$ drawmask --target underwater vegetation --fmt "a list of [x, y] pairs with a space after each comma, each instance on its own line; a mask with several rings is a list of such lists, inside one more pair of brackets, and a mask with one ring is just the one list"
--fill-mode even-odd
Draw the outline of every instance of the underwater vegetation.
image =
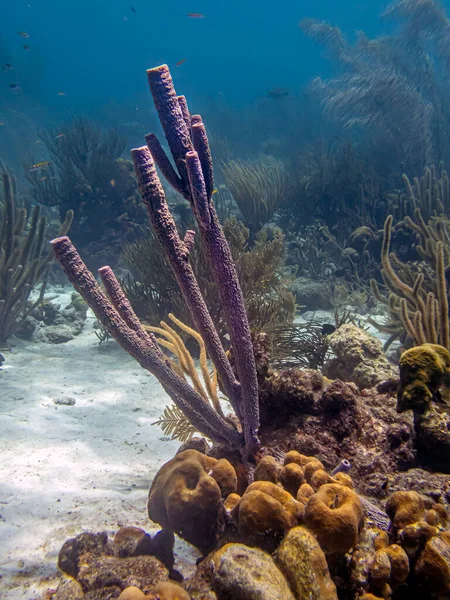
[[[251, 328], [260, 330], [276, 324], [292, 323], [295, 307], [294, 299], [288, 287], [289, 280], [283, 272], [286, 252], [284, 237], [280, 230], [262, 230], [256, 235], [251, 248], [249, 244], [249, 231], [242, 222], [233, 217], [224, 221], [224, 233], [230, 247], [242, 290]], [[150, 324], [156, 324], [165, 318], [168, 313], [173, 313], [185, 323], [194, 327], [193, 316], [185, 302], [169, 264], [153, 231], [149, 230], [147, 235], [124, 247], [123, 258], [125, 264], [131, 271], [134, 277], [123, 280], [124, 289], [138, 316]], [[227, 329], [220, 298], [217, 293], [207, 252], [200, 238], [191, 250], [190, 261], [202, 294], [219, 336], [224, 344], [227, 334]]]
[[231, 192], [244, 218], [244, 222], [250, 231], [250, 240], [253, 240], [257, 232], [270, 221], [285, 196], [288, 180], [285, 167], [281, 161], [267, 155], [261, 155], [255, 160], [230, 160], [222, 163], [221, 168], [226, 185]]
[[138, 201], [136, 184], [131, 161], [121, 158], [126, 144], [125, 138], [114, 128], [106, 129], [85, 118], [78, 118], [68, 124], [40, 131], [39, 136], [51, 160], [46, 169], [26, 168], [26, 177], [31, 186], [31, 196], [41, 205], [58, 208], [61, 219], [68, 209], [74, 212], [71, 236], [78, 246], [89, 258], [89, 263], [98, 266], [99, 262], [104, 261], [104, 244], [108, 245], [108, 260], [112, 260], [114, 253], [118, 259], [123, 240], [128, 238], [130, 242], [144, 219], [144, 212]]
[[380, 328], [390, 335], [387, 346], [398, 337], [407, 347], [426, 343], [439, 344], [448, 349], [450, 344], [449, 329], [448, 277], [449, 255], [449, 222], [446, 216], [434, 216], [426, 224], [420, 210], [417, 206], [414, 211], [414, 219], [406, 216], [402, 224], [410, 230], [415, 250], [420, 257], [420, 261], [401, 262], [390, 250], [393, 222], [391, 215], [385, 221], [383, 244], [381, 257], [382, 267], [381, 273], [386, 287], [390, 293], [388, 297], [383, 297], [375, 280], [371, 281], [372, 290], [376, 298], [387, 306], [390, 322]]
[[[46, 289], [48, 275], [52, 259], [52, 253], [47, 248], [47, 219], [43, 217], [39, 206], [35, 206], [30, 213], [23, 207], [17, 207], [14, 200], [15, 178], [2, 164], [2, 202], [0, 206], [0, 347], [5, 348], [10, 337], [19, 330], [25, 320], [43, 301]], [[67, 211], [59, 233], [65, 235], [69, 230], [73, 216], [73, 211]], [[30, 296], [38, 284], [41, 284], [37, 298], [30, 300]]]
[[449, 92], [448, 86], [450, 67], [450, 30], [444, 8], [437, 1], [398, 0], [389, 5], [383, 14], [384, 20], [392, 22], [392, 33], [371, 39], [361, 32], [353, 44], [347, 41], [340, 29], [329, 24], [308, 19], [303, 21], [302, 27], [306, 34], [323, 46], [336, 66], [337, 74], [329, 79], [316, 78], [312, 84], [321, 100], [324, 112], [347, 129], [352, 129], [370, 141], [372, 156], [389, 156], [390, 164], [403, 165], [407, 171], [420, 172], [425, 165], [436, 164], [441, 160], [448, 161], [450, 152], [449, 139], [450, 114], [447, 100]]

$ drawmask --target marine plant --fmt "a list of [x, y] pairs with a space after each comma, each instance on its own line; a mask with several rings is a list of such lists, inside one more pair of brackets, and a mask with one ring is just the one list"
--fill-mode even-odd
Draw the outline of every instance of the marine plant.
[[388, 173], [403, 163], [408, 170], [419, 171], [427, 164], [435, 164], [450, 157], [449, 133], [450, 113], [447, 100], [450, 69], [450, 34], [449, 21], [441, 4], [435, 0], [395, 0], [382, 15], [393, 24], [391, 34], [370, 39], [363, 33], [359, 33], [354, 44], [347, 41], [340, 29], [327, 23], [309, 19], [302, 21], [302, 27], [308, 36], [325, 48], [336, 66], [336, 75], [328, 80], [315, 79], [312, 86], [321, 99], [324, 112], [347, 130], [352, 130], [370, 140], [373, 155], [377, 157], [381, 169]]
[[[292, 322], [295, 309], [294, 298], [287, 288], [288, 278], [284, 273], [286, 251], [284, 237], [279, 229], [263, 229], [256, 236], [252, 247], [249, 247], [250, 230], [234, 217], [224, 221], [224, 233], [230, 247], [242, 291], [251, 329], [266, 331], [276, 325], [286, 325]], [[186, 324], [194, 326], [192, 314], [186, 304], [165, 256], [153, 231], [149, 230], [148, 235], [124, 247], [123, 258], [126, 265], [131, 269], [133, 277], [125, 279], [123, 283], [124, 289], [137, 315], [148, 323], [152, 324], [159, 323], [169, 313], [174, 313]], [[222, 310], [221, 300], [217, 295], [206, 250], [200, 239], [191, 250], [190, 261], [212, 319], [222, 341], [227, 337], [227, 329]]]
[[376, 281], [371, 281], [372, 290], [376, 298], [389, 308], [389, 322], [384, 325], [376, 324], [382, 331], [391, 334], [386, 346], [399, 337], [406, 345], [418, 345], [426, 343], [439, 344], [448, 349], [450, 344], [448, 286], [448, 266], [450, 262], [450, 223], [446, 217], [434, 217], [426, 223], [422, 217], [420, 207], [414, 210], [414, 219], [406, 216], [403, 222], [410, 230], [415, 249], [421, 260], [417, 262], [401, 262], [390, 250], [393, 222], [392, 215], [386, 219], [381, 257], [382, 267], [381, 274], [389, 294], [388, 298], [383, 296]]
[[250, 229], [250, 240], [252, 241], [257, 232], [270, 221], [283, 199], [287, 190], [288, 176], [282, 161], [267, 155], [260, 155], [257, 159], [249, 160], [230, 160], [222, 162], [221, 169], [226, 185], [230, 190], [244, 218], [245, 225]]
[[[14, 199], [15, 182], [10, 173], [5, 171], [2, 175], [2, 203], [0, 207], [0, 347], [6, 347], [10, 337], [19, 330], [26, 318], [43, 300], [46, 288], [48, 274], [53, 254], [45, 247], [47, 224], [46, 218], [41, 216], [41, 211], [39, 205], [34, 207], [30, 216], [25, 208], [17, 208]], [[65, 235], [70, 227], [73, 213], [68, 211], [60, 230], [60, 235]], [[29, 299], [39, 282], [41, 284], [37, 298]]]
[[115, 245], [120, 248], [114, 252], [118, 256], [123, 239], [133, 239], [131, 230], [138, 227], [145, 217], [137, 199], [138, 195], [131, 161], [121, 158], [125, 145], [125, 139], [115, 128], [105, 129], [85, 118], [77, 118], [73, 122], [41, 131], [39, 135], [50, 158], [50, 164], [43, 168], [26, 166], [26, 175], [31, 187], [31, 194], [35, 201], [42, 205], [58, 207], [62, 219], [67, 210], [74, 210], [74, 217], [71, 235], [76, 244], [88, 253], [91, 263], [101, 241], [108, 245], [108, 254], [110, 261]]
[[[155, 134], [146, 135], [147, 146], [131, 151], [140, 191], [152, 225], [184, 298], [192, 313], [196, 328], [217, 371], [219, 381], [239, 420], [240, 427], [226, 420], [167, 362], [153, 334], [145, 330], [135, 314], [120, 285], [109, 266], [98, 270], [107, 294], [100, 287], [67, 237], [56, 238], [52, 243], [55, 255], [76, 289], [95, 313], [98, 319], [122, 347], [144, 367], [157, 377], [170, 397], [196, 428], [215, 441], [224, 442], [243, 451], [244, 458], [252, 456], [258, 448], [259, 413], [257, 376], [251, 336], [243, 297], [230, 251], [216, 214], [212, 199], [214, 187], [212, 161], [205, 128], [200, 115], [190, 116], [185, 97], [176, 95], [168, 67], [164, 65], [147, 71], [151, 92], [173, 159], [173, 165]], [[217, 333], [189, 261], [189, 255], [195, 243], [195, 231], [189, 230], [181, 240], [167, 203], [165, 194], [157, 173], [155, 163], [167, 180], [191, 205], [200, 236], [207, 251], [228, 329], [235, 360], [236, 375], [233, 370]]]

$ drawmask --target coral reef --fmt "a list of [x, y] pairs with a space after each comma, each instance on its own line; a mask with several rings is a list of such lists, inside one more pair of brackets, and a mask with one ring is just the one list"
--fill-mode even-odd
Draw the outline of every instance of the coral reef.
[[[202, 598], [206, 600], [227, 600], [234, 597], [243, 600], [267, 598], [333, 600], [339, 598], [405, 598], [404, 593], [420, 591], [422, 599], [445, 598], [450, 592], [448, 555], [450, 550], [449, 525], [450, 517], [446, 505], [414, 491], [397, 491], [388, 498], [382, 520], [373, 520], [374, 508], [354, 490], [352, 478], [344, 472], [328, 475], [319, 459], [293, 451], [286, 454], [282, 463], [269, 456], [263, 457], [258, 466], [258, 481], [246, 486], [241, 497], [236, 492], [236, 473], [230, 463], [218, 461], [197, 451], [187, 450], [181, 452], [158, 472], [150, 491], [149, 502], [154, 504], [154, 517], [163, 521], [171, 529], [180, 531], [179, 515], [183, 515], [181, 529], [187, 524], [190, 532], [207, 524], [207, 539], [195, 533], [195, 543], [211, 551], [200, 562], [194, 576], [181, 582], [173, 567], [173, 534], [164, 529], [153, 539], [140, 528], [126, 527], [118, 531], [111, 543], [105, 534], [84, 533], [66, 542], [59, 555], [59, 565], [63, 572], [76, 580], [76, 585], [63, 578], [54, 599], [108, 598]], [[283, 487], [283, 481], [293, 482], [286, 472], [287, 466], [297, 473], [298, 489]], [[213, 511], [207, 508], [212, 489], [214, 494]], [[193, 476], [200, 484], [186, 488]]]

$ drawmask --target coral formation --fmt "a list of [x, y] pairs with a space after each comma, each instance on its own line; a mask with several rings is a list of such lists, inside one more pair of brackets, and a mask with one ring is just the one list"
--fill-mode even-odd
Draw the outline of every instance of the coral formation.
[[222, 502], [222, 494], [227, 491], [227, 495], [236, 491], [236, 483], [234, 469], [225, 461], [217, 461], [195, 450], [187, 450], [177, 455], [160, 470], [153, 480], [148, 499], [148, 516], [163, 527], [170, 529], [191, 543], [206, 551], [215, 543], [223, 525], [224, 513]]
[[[448, 245], [449, 223], [445, 217], [434, 217], [427, 224], [422, 217], [420, 209], [416, 208], [414, 212], [414, 220], [407, 215], [403, 222], [410, 231], [410, 239], [421, 261], [418, 265], [411, 261], [404, 263], [399, 261], [394, 252], [389, 253], [392, 235], [393, 223], [392, 214], [385, 221], [381, 256], [382, 268], [381, 275], [390, 294], [388, 299], [383, 297], [375, 280], [371, 280], [371, 288], [376, 298], [388, 307], [389, 320], [386, 326], [371, 322], [381, 330], [390, 334], [386, 347], [394, 340], [399, 337], [406, 347], [425, 343], [440, 344], [448, 349], [450, 342], [449, 312], [446, 267], [449, 261]], [[415, 242], [416, 237], [420, 242]]]
[[400, 381], [397, 407], [400, 412], [412, 410], [414, 415], [414, 424], [416, 435], [416, 445], [421, 458], [429, 463], [448, 465], [450, 458], [450, 434], [448, 424], [450, 420], [449, 408], [450, 392], [450, 354], [446, 348], [435, 344], [422, 344], [403, 353], [400, 360]]
[[337, 600], [336, 586], [331, 579], [327, 563], [322, 549], [314, 535], [306, 528], [301, 526], [292, 528], [281, 543], [275, 554], [275, 561], [286, 577], [296, 598], [308, 598], [312, 600]]
[[356, 544], [363, 521], [364, 511], [358, 496], [353, 490], [337, 483], [321, 485], [317, 492], [309, 498], [305, 511], [304, 520], [306, 526], [314, 532], [321, 547], [326, 554], [345, 554]]

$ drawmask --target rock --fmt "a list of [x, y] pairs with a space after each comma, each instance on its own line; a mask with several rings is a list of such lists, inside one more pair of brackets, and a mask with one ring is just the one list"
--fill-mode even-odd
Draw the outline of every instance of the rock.
[[36, 318], [31, 315], [28, 315], [23, 322], [19, 330], [15, 331], [15, 335], [20, 338], [28, 341], [32, 340], [35, 333], [39, 327], [39, 322]]
[[177, 450], [177, 454], [189, 449], [193, 449], [198, 451], [204, 454], [207, 454], [210, 447], [206, 439], [202, 437], [192, 437], [181, 445], [179, 449]]
[[114, 543], [116, 553], [121, 557], [126, 557], [140, 555], [148, 555], [153, 554], [152, 549], [152, 541], [151, 536], [142, 529], [137, 527], [121, 527], [115, 534], [113, 543]]
[[303, 527], [299, 526], [290, 530], [275, 553], [275, 562], [285, 576], [296, 599], [321, 600], [337, 600], [337, 594], [336, 587], [330, 576], [326, 559], [322, 550], [313, 534]]
[[84, 600], [84, 594], [82, 586], [75, 580], [71, 578], [67, 577], [62, 577], [59, 583], [56, 593], [53, 597], [53, 600]]
[[36, 340], [48, 343], [58, 344], [68, 342], [81, 333], [85, 321], [88, 308], [86, 304], [78, 294], [73, 293], [71, 297], [71, 303], [60, 311], [60, 306], [49, 301], [44, 301], [33, 313], [33, 317], [37, 323], [28, 323], [22, 336], [29, 335], [29, 331], [33, 330], [33, 335]]
[[65, 542], [59, 554], [58, 565], [62, 571], [76, 579], [90, 599], [111, 598], [118, 597], [123, 590], [131, 586], [136, 586], [145, 593], [149, 593], [159, 582], [167, 580], [169, 573], [167, 569], [159, 560], [152, 556], [139, 556], [123, 557], [117, 556], [119, 544], [115, 544], [108, 541], [107, 533], [103, 532], [98, 534], [90, 533], [84, 533]]
[[437, 468], [442, 467], [446, 470], [450, 462], [450, 411], [444, 411], [440, 410], [432, 404], [424, 414], [414, 414], [414, 423], [416, 435], [415, 444], [419, 455], [423, 462], [429, 465]]
[[35, 338], [36, 340], [48, 343], [54, 344], [58, 344], [65, 343], [72, 340], [74, 338], [74, 334], [72, 328], [69, 324], [64, 323], [56, 325], [52, 325], [38, 329]]
[[424, 549], [420, 555], [415, 568], [415, 572], [420, 588], [430, 593], [437, 594], [439, 598], [448, 598], [450, 593], [450, 531], [447, 530], [432, 537], [426, 544]]
[[347, 382], [353, 382], [361, 389], [371, 388], [379, 383], [397, 376], [397, 369], [390, 364], [384, 352], [380, 340], [352, 324], [344, 324], [327, 338], [333, 352], [336, 356], [325, 364], [323, 372], [325, 376], [334, 379], [338, 378]]
[[76, 399], [72, 397], [68, 396], [61, 396], [53, 399], [54, 404], [58, 405], [71, 406], [75, 405], [76, 401]]
[[328, 282], [323, 280], [315, 280], [305, 277], [299, 277], [291, 283], [290, 288], [296, 299], [296, 303], [305, 311], [310, 310], [314, 311], [319, 310], [328, 310], [332, 308], [331, 300], [332, 296], [332, 291]]
[[175, 538], [173, 532], [165, 529], [159, 531], [152, 540], [150, 548], [150, 553], [157, 558], [171, 571], [172, 571], [175, 562], [174, 553], [174, 548]]
[[212, 556], [211, 562], [212, 580], [213, 587], [220, 598], [229, 598], [235, 600], [295, 600], [293, 595], [283, 575], [274, 562], [270, 555], [258, 549], [248, 547], [242, 544], [227, 544]]

